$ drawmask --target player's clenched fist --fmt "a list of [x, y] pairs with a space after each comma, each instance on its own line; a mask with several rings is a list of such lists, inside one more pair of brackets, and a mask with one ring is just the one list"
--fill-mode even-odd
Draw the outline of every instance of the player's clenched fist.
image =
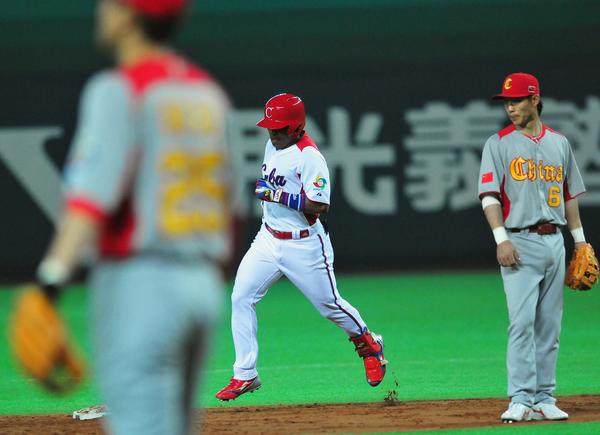
[[509, 241], [504, 241], [497, 246], [497, 259], [500, 265], [506, 267], [510, 267], [520, 265], [521, 261], [520, 257], [516, 249], [513, 244]]
[[302, 211], [305, 209], [306, 197], [304, 193], [292, 194], [286, 192], [281, 188], [277, 189], [270, 183], [266, 180], [262, 179], [258, 179], [256, 183], [255, 192], [256, 196], [263, 201], [280, 203], [285, 206], [298, 211]]
[[274, 197], [277, 189], [266, 180], [262, 179], [258, 179], [256, 183], [255, 192], [256, 196], [261, 200], [271, 202], [275, 202]]

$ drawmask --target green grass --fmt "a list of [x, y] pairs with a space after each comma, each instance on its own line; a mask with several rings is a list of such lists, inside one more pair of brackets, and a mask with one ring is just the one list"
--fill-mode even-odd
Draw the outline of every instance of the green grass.
[[596, 435], [600, 433], [600, 422], [578, 423], [564, 422], [546, 424], [532, 423], [505, 425], [500, 425], [492, 427], [454, 430], [421, 431], [415, 432], [408, 432], [408, 434], [430, 435], [526, 435]]
[[[507, 318], [504, 295], [499, 275], [495, 273], [472, 274], [359, 276], [338, 277], [338, 285], [343, 296], [358, 308], [371, 329], [384, 335], [389, 363], [386, 379], [378, 388], [371, 388], [365, 381], [361, 362], [356, 356], [344, 333], [319, 315], [305, 298], [285, 280], [273, 287], [258, 307], [260, 353], [258, 366], [263, 384], [261, 390], [232, 402], [218, 402], [213, 394], [229, 380], [234, 356], [229, 323], [229, 305], [225, 308], [223, 317], [208, 364], [198, 403], [209, 407], [327, 402], [366, 402], [381, 401], [389, 389], [396, 389], [401, 400], [438, 399], [477, 397], [503, 397], [506, 393], [505, 355]], [[565, 308], [558, 373], [558, 395], [587, 394], [600, 393], [600, 329], [597, 324], [600, 302], [597, 292], [577, 293], [565, 291]], [[6, 336], [0, 337], [0, 415], [67, 412], [99, 401], [93, 382], [89, 381], [74, 393], [60, 397], [50, 396], [21, 376], [7, 352]], [[75, 288], [65, 294], [61, 306], [75, 336], [85, 353], [89, 354], [86, 323], [87, 311], [87, 293], [80, 288]], [[0, 324], [5, 324], [14, 292], [0, 290]]]

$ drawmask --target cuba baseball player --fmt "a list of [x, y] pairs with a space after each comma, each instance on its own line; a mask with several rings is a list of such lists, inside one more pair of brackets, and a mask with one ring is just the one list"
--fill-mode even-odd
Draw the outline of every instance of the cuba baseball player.
[[542, 103], [538, 79], [529, 74], [515, 73], [508, 76], [503, 83], [502, 92], [493, 98], [503, 100], [506, 112], [512, 124], [489, 138], [484, 147], [480, 172], [479, 193], [486, 218], [494, 234], [508, 308], [509, 319], [507, 356], [509, 408], [500, 418], [505, 422], [532, 420], [565, 420], [569, 415], [558, 408], [554, 397], [556, 369], [563, 305], [563, 289], [565, 273], [565, 250], [561, 227], [567, 225], [573, 236], [576, 246], [585, 242], [579, 211], [577, 197], [586, 191], [568, 139], [541, 122]]
[[319, 219], [319, 215], [329, 209], [331, 185], [326, 161], [313, 141], [304, 131], [305, 115], [304, 102], [295, 95], [284, 93], [272, 97], [266, 104], [263, 118], [257, 125], [270, 131], [262, 167], [262, 177], [257, 181], [255, 194], [263, 203], [263, 220], [261, 228], [247, 253], [242, 260], [236, 275], [232, 297], [232, 329], [236, 358], [230, 383], [216, 394], [217, 399], [232, 400], [243, 394], [258, 389], [261, 385], [257, 369], [258, 350], [256, 305], [265, 295], [270, 287], [284, 275], [303, 293], [321, 314], [344, 330], [354, 344], [359, 355], [363, 359], [368, 383], [374, 387], [381, 382], [385, 374], [387, 362], [384, 358], [382, 337], [368, 331], [366, 324], [356, 309], [341, 297], [336, 285], [333, 267], [333, 249], [328, 235]]
[[99, 390], [110, 410], [108, 422], [110, 434], [184, 434], [191, 430], [198, 371], [220, 310], [223, 287], [220, 269], [215, 263], [226, 255], [229, 245], [227, 177], [229, 173], [224, 133], [228, 98], [211, 76], [182, 57], [164, 48], [185, 6], [185, 0], [101, 0], [98, 4], [98, 41], [113, 54], [119, 66], [95, 75], [86, 85], [81, 99], [78, 126], [65, 171], [66, 211], [52, 245], [38, 272], [41, 283], [62, 286], [85, 252], [88, 243], [96, 243], [99, 256], [91, 271], [92, 331]]

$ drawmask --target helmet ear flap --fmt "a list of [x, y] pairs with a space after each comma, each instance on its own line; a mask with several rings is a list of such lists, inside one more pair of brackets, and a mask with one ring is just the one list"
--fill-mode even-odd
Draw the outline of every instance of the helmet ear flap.
[[294, 129], [293, 128], [291, 125], [288, 129], [288, 135], [294, 138], [297, 138], [300, 134], [300, 128], [298, 127]]
[[288, 135], [292, 136], [296, 138], [300, 136], [304, 130], [305, 123], [302, 123], [295, 126], [291, 124], [288, 128]]

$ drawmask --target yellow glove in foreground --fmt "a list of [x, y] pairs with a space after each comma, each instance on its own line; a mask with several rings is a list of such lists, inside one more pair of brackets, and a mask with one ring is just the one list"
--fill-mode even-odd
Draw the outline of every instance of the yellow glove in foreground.
[[48, 297], [38, 285], [29, 285], [22, 290], [16, 301], [14, 314], [10, 327], [10, 341], [16, 358], [28, 374], [40, 382], [49, 390], [55, 392], [64, 391], [76, 385], [83, 377], [84, 369], [82, 360], [76, 356], [75, 349], [69, 344], [65, 326], [56, 309]]

